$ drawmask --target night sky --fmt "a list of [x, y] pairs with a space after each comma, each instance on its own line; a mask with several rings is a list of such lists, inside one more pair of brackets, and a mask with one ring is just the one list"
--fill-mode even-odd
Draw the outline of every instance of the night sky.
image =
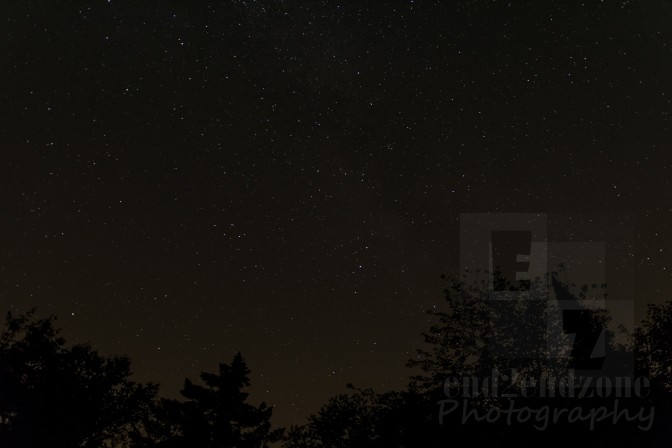
[[382, 391], [405, 386], [410, 372], [403, 365], [422, 344], [421, 334], [431, 323], [424, 310], [443, 304], [441, 275], [459, 270], [459, 215], [470, 212], [630, 213], [635, 219], [634, 259], [637, 297], [641, 303], [668, 300], [672, 282], [672, 3], [665, 0], [615, 1], [278, 1], [97, 0], [93, 1], [2, 0], [0, 10], [0, 312], [38, 307], [39, 315], [55, 314], [69, 342], [91, 341], [103, 354], [130, 354], [138, 380], [161, 382], [163, 395], [176, 397], [185, 377], [212, 370], [241, 350], [252, 370], [252, 399], [275, 405], [275, 424], [297, 423], [349, 383]]

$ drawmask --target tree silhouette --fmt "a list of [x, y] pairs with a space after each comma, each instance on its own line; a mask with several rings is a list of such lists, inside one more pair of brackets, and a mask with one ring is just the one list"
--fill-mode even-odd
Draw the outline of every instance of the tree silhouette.
[[[450, 377], [488, 378], [496, 368], [503, 372], [512, 367], [527, 378], [558, 375], [572, 369], [599, 370], [603, 360], [588, 349], [601, 334], [609, 348], [609, 357], [624, 349], [617, 345], [607, 327], [609, 315], [594, 304], [594, 299], [605, 299], [605, 285], [592, 285], [579, 288], [562, 278], [561, 270], [519, 286], [506, 284], [503, 276], [494, 274], [493, 279], [469, 283], [464, 279], [447, 281], [445, 308], [430, 311], [437, 321], [424, 336], [427, 345], [407, 365], [420, 371], [411, 377], [407, 391], [376, 393], [369, 389], [359, 389], [332, 398], [302, 426], [291, 427], [284, 441], [284, 448], [415, 447], [441, 447], [462, 439], [475, 447], [520, 446], [564, 446], [577, 443], [626, 447], [637, 443], [643, 446], [654, 446], [672, 436], [664, 428], [671, 419], [668, 412], [651, 432], [642, 432], [633, 424], [605, 424], [591, 428], [586, 424], [571, 424], [567, 419], [554, 422], [541, 432], [530, 423], [510, 424], [504, 419], [494, 422], [470, 420], [465, 423], [461, 412], [455, 412], [440, 419], [438, 403], [447, 398], [446, 379]], [[653, 375], [662, 388], [671, 388], [672, 354], [668, 342], [672, 332], [672, 304], [665, 307], [653, 307], [649, 319], [632, 342], [644, 346], [637, 359], [650, 365], [643, 372]], [[580, 408], [587, 411], [612, 404], [615, 400], [597, 395], [584, 397], [562, 396], [520, 395], [520, 389], [511, 389], [519, 394], [516, 398], [517, 407], [564, 409]], [[493, 408], [504, 409], [513, 401], [507, 397], [479, 394], [468, 397], [470, 408], [483, 412]], [[669, 401], [669, 395], [659, 394], [656, 400], [637, 397], [621, 401], [619, 410], [629, 409], [632, 416], [643, 405], [655, 404], [659, 400]], [[525, 388], [524, 382], [515, 387]]]
[[[561, 303], [567, 305], [572, 301], [573, 308], [587, 311], [578, 324], [599, 330], [605, 329], [609, 317], [600, 310], [582, 308], [581, 303], [569, 291], [570, 285], [558, 279], [559, 272], [553, 272], [532, 281], [521, 281], [519, 285], [511, 285], [496, 271], [492, 275], [492, 283], [486, 279], [468, 282], [465, 277], [458, 279], [446, 279], [447, 285], [444, 291], [446, 302], [442, 309], [426, 311], [437, 320], [423, 336], [426, 348], [418, 349], [416, 357], [408, 361], [407, 366], [422, 372], [411, 377], [411, 389], [422, 393], [443, 390], [445, 378], [488, 377], [494, 369], [505, 370], [516, 368], [521, 375], [536, 376], [558, 373], [571, 363], [573, 353], [566, 348], [571, 346], [563, 324]], [[547, 286], [552, 284], [557, 300], [547, 299]], [[556, 334], [559, 339], [550, 344], [547, 337], [549, 333]], [[486, 399], [484, 405], [491, 404]]]
[[[217, 373], [202, 373], [198, 384], [187, 378], [181, 391], [184, 400], [158, 399], [156, 385], [131, 382], [130, 360], [125, 357], [103, 357], [86, 344], [68, 347], [54, 325], [55, 318], [37, 319], [34, 311], [16, 317], [8, 312], [0, 338], [0, 446], [9, 448], [53, 446], [75, 447], [266, 448], [281, 440], [283, 448], [323, 448], [440, 447], [461, 439], [476, 447], [520, 446], [564, 446], [569, 443], [606, 444], [612, 447], [641, 446], [667, 446], [672, 435], [672, 363], [672, 302], [650, 306], [647, 317], [630, 338], [635, 351], [636, 374], [649, 377], [651, 394], [623, 401], [621, 409], [636, 409], [644, 405], [655, 408], [656, 419], [651, 432], [641, 432], [633, 425], [609, 424], [593, 429], [563, 421], [552, 424], [542, 432], [529, 425], [471, 420], [465, 423], [460, 412], [440, 416], [439, 404], [452, 390], [444, 380], [449, 377], [488, 377], [494, 368], [502, 370], [513, 366], [529, 378], [583, 365], [593, 370], [603, 363], [581, 344], [593, 344], [597, 336], [606, 330], [609, 317], [604, 311], [587, 305], [594, 297], [605, 297], [604, 285], [576, 288], [552, 273], [546, 278], [527, 282], [520, 288], [502, 283], [502, 276], [494, 276], [493, 282], [448, 281], [445, 308], [431, 313], [438, 320], [423, 337], [428, 344], [408, 365], [421, 371], [410, 378], [407, 390], [380, 393], [348, 385], [350, 391], [333, 397], [302, 426], [293, 426], [287, 433], [271, 426], [272, 409], [262, 402], [258, 407], [248, 403], [249, 370], [241, 354], [236, 354], [230, 364], [220, 364]], [[593, 408], [610, 403], [611, 397], [517, 396], [517, 407]], [[505, 409], [509, 398], [479, 394], [469, 397], [472, 410]], [[543, 287], [551, 288], [553, 297], [537, 301]], [[556, 332], [559, 337], [550, 344], [544, 337]]]
[[672, 343], [672, 301], [668, 301], [663, 304], [649, 304], [646, 317], [641, 327], [637, 328], [633, 337], [636, 359], [637, 374], [647, 377], [650, 381], [650, 393], [647, 398], [650, 405], [655, 406], [658, 420], [668, 424], [659, 426], [654, 437], [661, 447], [667, 445], [672, 437], [672, 413]]
[[638, 363], [637, 364], [640, 368], [640, 373], [646, 375], [651, 381], [658, 393], [672, 393], [672, 344], [669, 343], [672, 339], [672, 301], [661, 305], [649, 304], [646, 318], [642, 326], [636, 330], [634, 337]]
[[220, 364], [218, 373], [201, 373], [200, 377], [204, 385], [196, 384], [187, 378], [181, 393], [186, 400], [182, 401], [163, 399], [157, 405], [152, 416], [145, 422], [146, 436], [136, 441], [137, 446], [179, 447], [202, 448], [263, 448], [280, 439], [283, 429], [271, 429], [272, 408], [263, 403], [257, 407], [247, 403], [248, 393], [242, 390], [250, 386], [249, 377], [250, 372], [241, 354], [237, 353], [230, 364]]
[[310, 416], [306, 425], [292, 427], [285, 437], [283, 447], [288, 448], [360, 448], [418, 446], [427, 446], [424, 441], [430, 434], [423, 430], [430, 425], [431, 414], [425, 412], [426, 402], [416, 394], [408, 392], [397, 392], [377, 393], [370, 389], [356, 389], [352, 385], [348, 385], [352, 392], [333, 397], [315, 414]]
[[[523, 380], [559, 377], [573, 369], [583, 370], [590, 375], [598, 375], [604, 359], [590, 355], [601, 334], [611, 358], [621, 359], [623, 348], [614, 343], [613, 333], [606, 328], [610, 318], [606, 310], [590, 306], [594, 299], [606, 299], [605, 285], [586, 285], [579, 288], [562, 278], [562, 269], [520, 286], [501, 283], [503, 277], [494, 272], [492, 284], [487, 280], [470, 283], [452, 280], [444, 291], [446, 295], [445, 310], [429, 312], [439, 320], [424, 337], [429, 349], [419, 349], [416, 358], [409, 361], [408, 366], [420, 369], [421, 373], [412, 377], [409, 387], [426, 397], [428, 403], [446, 399], [446, 379], [468, 377], [483, 381], [497, 372], [510, 375], [506, 390], [515, 394], [516, 407], [563, 409], [579, 407], [587, 410], [613, 405], [614, 399], [595, 395], [578, 398], [573, 396], [540, 396], [538, 391], [528, 396], [521, 396], [521, 391], [528, 386]], [[444, 423], [456, 434], [463, 433], [471, 440], [473, 446], [505, 446], [513, 440], [519, 446], [563, 446], [576, 440], [586, 443], [608, 443], [612, 446], [629, 446], [635, 436], [642, 443], [649, 438], [649, 434], [638, 431], [634, 425], [606, 425], [591, 429], [586, 425], [570, 424], [564, 419], [546, 428], [543, 433], [528, 425], [511, 425], [501, 422], [472, 422], [470, 429], [464, 425], [459, 414], [455, 413], [445, 418]], [[493, 409], [505, 409], [513, 402], [510, 397], [475, 393], [467, 396], [470, 409], [485, 411]], [[638, 410], [646, 400], [635, 398], [619, 403], [620, 407]], [[520, 381], [515, 383], [510, 373], [514, 368]], [[491, 389], [491, 383], [480, 382], [480, 388]], [[661, 364], [672, 365], [672, 357], [667, 357]], [[651, 335], [651, 326], [647, 325], [642, 334]], [[463, 390], [458, 386], [458, 397], [464, 400]], [[434, 431], [437, 437], [442, 437], [442, 431]], [[507, 356], [499, 356], [504, 350]]]
[[125, 357], [103, 357], [86, 344], [66, 347], [65, 341], [54, 327], [55, 318], [37, 319], [34, 310], [18, 317], [8, 312], [5, 322], [5, 327], [0, 335], [0, 439], [3, 447], [14, 448], [50, 446], [83, 447], [117, 446], [126, 442], [139, 425], [157, 391], [157, 386], [150, 384], [140, 384], [130, 380], [130, 360]]

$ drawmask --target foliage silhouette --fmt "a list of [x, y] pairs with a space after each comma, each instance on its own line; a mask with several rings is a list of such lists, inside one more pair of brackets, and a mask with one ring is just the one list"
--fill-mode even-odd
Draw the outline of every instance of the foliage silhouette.
[[[570, 350], [566, 332], [589, 329], [607, 334], [608, 314], [588, 305], [594, 298], [605, 298], [605, 285], [577, 288], [553, 274], [527, 283], [522, 288], [498, 284], [496, 302], [490, 294], [492, 284], [448, 281], [445, 309], [430, 312], [437, 321], [424, 336], [427, 345], [407, 364], [415, 370], [406, 390], [381, 393], [348, 385], [349, 391], [331, 398], [303, 424], [286, 431], [271, 426], [272, 409], [262, 402], [258, 407], [248, 403], [249, 370], [240, 352], [227, 364], [220, 364], [217, 373], [201, 373], [199, 384], [185, 378], [181, 401], [157, 398], [158, 386], [131, 381], [130, 361], [125, 357], [103, 357], [88, 345], [67, 346], [54, 325], [55, 318], [37, 319], [34, 311], [18, 317], [8, 313], [0, 339], [0, 439], [3, 448], [58, 446], [71, 447], [266, 448], [280, 441], [285, 448], [439, 447], [458, 440], [468, 440], [473, 447], [525, 446], [565, 446], [569, 443], [617, 446], [666, 446], [672, 434], [672, 346], [672, 302], [650, 306], [646, 320], [629, 338], [635, 353], [635, 373], [650, 378], [650, 394], [623, 401], [622, 408], [636, 410], [645, 405], [656, 410], [652, 431], [642, 431], [633, 424], [603, 424], [593, 428], [560, 420], [540, 432], [530, 423], [510, 424], [505, 421], [463, 421], [460, 411], [440, 417], [439, 403], [447, 398], [446, 377], [488, 377], [494, 369], [514, 368], [529, 378], [558, 374], [590, 351]], [[609, 397], [517, 396], [517, 407], [593, 408], [614, 402]], [[506, 409], [509, 398], [483, 394], [468, 397], [471, 410]], [[563, 311], [578, 310], [577, 319], [567, 327]], [[538, 300], [544, 287], [553, 290], [553, 299]], [[608, 337], [607, 344], [616, 355], [629, 347], [615, 346]], [[551, 344], [542, 337], [554, 332], [562, 336]], [[524, 293], [529, 300], [516, 300], [517, 293]]]
[[[410, 389], [426, 393], [441, 387], [447, 377], [488, 377], [494, 369], [505, 371], [514, 368], [522, 375], [539, 377], [543, 375], [556, 376], [566, 370], [567, 366], [576, 363], [576, 353], [569, 349], [573, 346], [563, 324], [563, 313], [568, 308], [579, 313], [577, 327], [608, 332], [609, 315], [602, 309], [588, 307], [588, 287], [575, 294], [566, 280], [561, 280], [562, 271], [549, 273], [532, 281], [521, 281], [520, 285], [511, 285], [496, 271], [491, 274], [493, 281], [482, 279], [468, 282], [465, 277], [458, 280], [446, 279], [448, 284], [444, 291], [446, 302], [444, 309], [426, 311], [438, 321], [423, 336], [426, 348], [418, 349], [416, 357], [408, 361], [407, 367], [418, 369], [422, 372], [411, 377]], [[591, 298], [605, 298], [604, 285], [599, 288], [595, 285], [591, 289]], [[547, 295], [549, 288], [553, 293], [553, 298]], [[555, 335], [552, 340], [548, 338], [549, 333]]]
[[[428, 348], [418, 350], [418, 355], [407, 364], [420, 372], [412, 376], [407, 391], [379, 393], [358, 389], [332, 398], [302, 426], [291, 428], [284, 440], [284, 448], [409, 447], [440, 447], [462, 439], [475, 447], [520, 446], [564, 446], [568, 444], [625, 446], [661, 446], [661, 440], [669, 440], [669, 411], [656, 421], [652, 431], [644, 432], [631, 423], [612, 424], [607, 422], [592, 429], [586, 424], [572, 424], [561, 420], [540, 431], [530, 423], [510, 424], [504, 419], [494, 422], [470, 420], [465, 424], [459, 411], [446, 416], [440, 425], [438, 402], [447, 399], [444, 380], [449, 377], [489, 377], [493, 369], [515, 368], [524, 377], [553, 376], [578, 365], [579, 359], [591, 354], [585, 350], [573, 350], [568, 332], [580, 330], [589, 335], [604, 333], [611, 356], [621, 355], [625, 348], [614, 343], [612, 333], [608, 330], [609, 314], [594, 305], [594, 300], [606, 298], [605, 285], [592, 285], [579, 288], [562, 278], [562, 270], [521, 285], [501, 285], [503, 277], [495, 274], [493, 280], [469, 283], [464, 279], [447, 281], [445, 310], [430, 311], [437, 321], [424, 336]], [[663, 307], [652, 307], [649, 318], [641, 329], [632, 336], [632, 344], [644, 347], [638, 354], [638, 363], [648, 367], [637, 372], [650, 375], [659, 386], [654, 396], [621, 400], [621, 409], [630, 409], [632, 415], [643, 406], [669, 408], [672, 371], [672, 350], [667, 342], [672, 334], [672, 303]], [[571, 409], [577, 407], [587, 410], [614, 404], [612, 400], [597, 396], [575, 397], [533, 395], [516, 398], [516, 407]], [[468, 397], [470, 408], [478, 410], [505, 409], [512, 399], [482, 394]], [[552, 296], [541, 300], [516, 300], [516, 294], [522, 292], [532, 299], [545, 297], [544, 289], [552, 291]], [[522, 341], [530, 356], [517, 356], [516, 345]], [[514, 354], [513, 358], [496, 356], [502, 348]], [[490, 294], [494, 289], [503, 306], [497, 307]], [[551, 344], [544, 337], [553, 332], [559, 335]], [[574, 321], [567, 325], [567, 309], [575, 315]], [[600, 367], [602, 363], [591, 363], [588, 368]], [[582, 343], [591, 342], [574, 336]]]
[[3, 447], [14, 448], [53, 446], [74, 447], [91, 447], [112, 446], [127, 442], [130, 435], [139, 425], [157, 391], [157, 386], [150, 384], [140, 384], [130, 380], [130, 360], [125, 357], [103, 357], [87, 345], [76, 345], [68, 348], [54, 325], [55, 318], [37, 319], [34, 310], [20, 316], [7, 313], [4, 329], [0, 335], [0, 438]]
[[248, 393], [242, 390], [250, 386], [249, 377], [250, 372], [241, 354], [237, 353], [230, 364], [220, 363], [218, 373], [201, 373], [200, 377], [204, 385], [199, 385], [186, 378], [181, 393], [186, 400], [182, 401], [163, 399], [155, 404], [152, 415], [144, 422], [145, 434], [134, 441], [137, 446], [208, 448], [232, 447], [245, 448], [263, 448], [280, 439], [284, 429], [271, 429], [272, 408], [263, 403], [256, 407], [247, 403]]
[[409, 391], [377, 393], [370, 389], [357, 389], [348, 384], [351, 391], [331, 398], [316, 414], [309, 417], [306, 425], [292, 427], [286, 435], [283, 447], [288, 448], [327, 448], [386, 447], [411, 446], [426, 446], [428, 433], [422, 429], [430, 427], [432, 415], [426, 411], [426, 402], [422, 397]]

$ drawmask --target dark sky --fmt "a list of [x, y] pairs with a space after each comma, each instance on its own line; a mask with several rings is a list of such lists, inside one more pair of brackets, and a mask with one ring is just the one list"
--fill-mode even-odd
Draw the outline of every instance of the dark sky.
[[459, 266], [459, 214], [467, 212], [615, 212], [635, 215], [636, 289], [641, 301], [662, 301], [672, 288], [672, 185], [672, 3], [666, 0], [606, 1], [275, 1], [85, 1], [9, 0], [0, 2], [0, 308], [24, 310], [36, 305], [41, 314], [55, 313], [70, 342], [92, 341], [104, 354], [129, 354], [139, 379], [160, 381], [164, 395], [176, 396], [184, 377], [211, 370], [241, 349], [252, 370], [252, 397], [276, 405], [276, 424], [297, 423], [347, 383], [384, 390], [404, 386], [409, 373], [403, 364], [423, 342], [420, 333], [430, 325], [424, 310], [443, 303], [441, 274], [452, 274]]

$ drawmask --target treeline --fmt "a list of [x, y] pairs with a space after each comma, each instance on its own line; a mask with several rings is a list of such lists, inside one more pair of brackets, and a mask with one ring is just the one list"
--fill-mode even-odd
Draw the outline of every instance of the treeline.
[[[414, 369], [405, 390], [380, 392], [348, 385], [343, 394], [331, 398], [316, 414], [309, 416], [303, 425], [286, 428], [272, 427], [272, 408], [263, 403], [256, 405], [248, 402], [249, 370], [240, 353], [213, 373], [202, 373], [197, 382], [186, 378], [179, 401], [158, 397], [158, 385], [141, 383], [131, 380], [131, 363], [127, 357], [105, 357], [87, 345], [68, 345], [59, 333], [53, 317], [39, 319], [33, 311], [22, 315], [7, 314], [0, 338], [0, 448], [53, 447], [123, 447], [258, 448], [274, 446], [293, 448], [437, 447], [465, 440], [475, 447], [520, 446], [559, 446], [574, 443], [620, 446], [664, 446], [670, 438], [672, 374], [672, 303], [651, 307], [643, 325], [629, 337], [631, 347], [612, 346], [610, 354], [628, 351], [633, 353], [633, 375], [647, 378], [645, 395], [625, 398], [527, 394], [505, 397], [483, 388], [479, 393], [460, 393], [446, 387], [446, 378], [486, 378], [496, 370], [502, 372], [512, 367], [512, 358], [500, 359], [492, 352], [493, 342], [513, 348], [522, 335], [528, 338], [526, 349], [534, 348], [535, 332], [549, 331], [548, 305], [541, 310], [533, 301], [520, 301], [493, 313], [492, 303], [476, 288], [458, 281], [447, 284], [445, 309], [432, 312], [437, 323], [424, 335], [426, 346], [408, 364]], [[515, 369], [530, 379], [548, 374], [552, 368], [539, 357], [516, 360]], [[587, 308], [581, 322], [604, 329], [608, 318]], [[504, 332], [496, 313], [505, 313], [517, 331]], [[616, 405], [616, 412], [631, 412], [632, 420], [607, 415]], [[551, 418], [544, 427], [539, 411], [548, 408]], [[503, 409], [529, 409], [508, 418]], [[565, 366], [576, 361], [577, 352], [560, 361]], [[567, 409], [556, 422], [552, 419], [553, 411]], [[521, 391], [520, 384], [510, 384], [506, 391]], [[592, 422], [575, 416], [593, 413]], [[645, 414], [652, 417], [647, 428]], [[541, 344], [539, 354], [549, 348]], [[573, 307], [583, 303], [579, 297]], [[454, 405], [454, 413], [445, 411]]]
[[8, 312], [0, 341], [0, 445], [4, 448], [51, 447], [263, 447], [280, 439], [283, 430], [272, 430], [270, 421], [272, 409], [264, 404], [253, 406], [247, 402], [248, 394], [243, 390], [249, 386], [249, 371], [241, 355], [237, 354], [230, 364], [220, 364], [217, 373], [201, 373], [200, 384], [185, 379], [181, 401], [159, 398], [157, 384], [142, 384], [131, 380], [131, 363], [128, 357], [104, 357], [87, 345], [68, 346], [54, 325], [54, 317], [36, 319], [33, 311], [17, 317]]

